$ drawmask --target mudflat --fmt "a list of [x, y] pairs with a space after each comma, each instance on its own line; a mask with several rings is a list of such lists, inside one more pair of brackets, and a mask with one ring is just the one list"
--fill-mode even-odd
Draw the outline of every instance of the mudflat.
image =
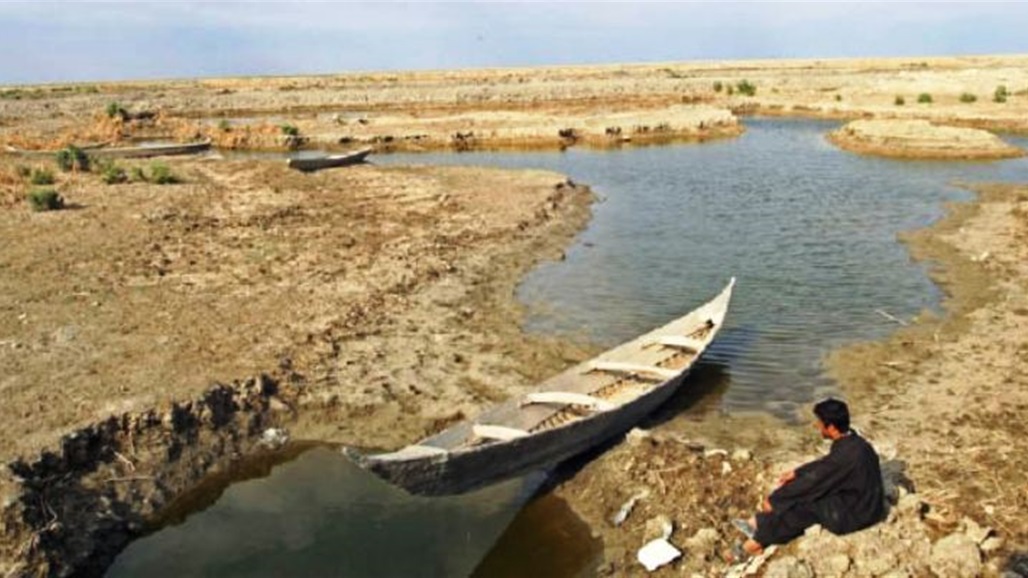
[[[284, 161], [171, 158], [159, 160], [180, 182], [157, 185], [152, 161], [116, 161], [129, 182], [104, 183], [105, 170], [60, 172], [48, 155], [0, 155], [0, 312], [0, 389], [8, 402], [0, 407], [3, 511], [0, 570], [13, 575], [81, 571], [97, 572], [180, 492], [259, 447], [266, 429], [284, 427], [298, 438], [397, 448], [590, 355], [590, 347], [524, 336], [512, 291], [521, 275], [540, 259], [555, 258], [589, 219], [589, 189], [547, 172], [360, 166], [306, 175], [286, 169]], [[209, 138], [221, 149], [374, 148], [378, 154], [394, 151], [631, 146], [734, 137], [744, 131], [745, 114], [914, 120], [985, 130], [1028, 131], [1028, 56], [721, 62], [48, 85], [0, 88], [0, 143], [19, 151]], [[1026, 194], [1022, 186], [988, 186], [949, 220], [908, 240], [914, 256], [938, 262], [937, 279], [950, 295], [945, 319], [918, 319], [885, 343], [855, 346], [837, 353], [830, 365], [873, 435], [910, 464], [910, 475], [935, 518], [915, 520], [931, 547], [975, 522], [1003, 537], [1002, 546], [981, 550], [986, 574], [1017, 564], [1028, 536], [1016, 513], [1028, 506], [1024, 452], [1015, 451], [1028, 390], [1025, 374]], [[731, 541], [730, 517], [742, 513], [778, 468], [814, 452], [803, 433], [765, 417], [734, 417], [658, 433], [603, 455], [557, 491], [606, 541], [605, 567], [620, 575], [642, 572], [631, 556], [647, 529], [643, 516], [671, 515], [703, 552], [695, 571], [720, 572], [719, 551]], [[25, 201], [33, 171], [50, 170], [67, 209], [33, 213]], [[650, 491], [626, 526], [608, 524], [627, 491]], [[874, 552], [850, 552], [845, 571], [858, 576]], [[930, 568], [930, 553], [900, 559], [894, 567]], [[703, 525], [688, 515], [706, 512]]]

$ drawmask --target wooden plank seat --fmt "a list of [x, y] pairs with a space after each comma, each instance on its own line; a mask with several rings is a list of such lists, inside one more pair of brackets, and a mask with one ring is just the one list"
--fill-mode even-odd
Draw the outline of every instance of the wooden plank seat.
[[597, 371], [632, 375], [642, 379], [658, 381], [662, 382], [670, 380], [678, 376], [681, 371], [654, 366], [638, 364], [604, 361], [598, 361], [591, 364], [591, 371]]
[[507, 441], [524, 437], [531, 435], [528, 431], [521, 429], [504, 426], [485, 424], [476, 424], [472, 425], [472, 430], [475, 437], [486, 440]]
[[547, 391], [543, 392], [535, 392], [527, 394], [521, 405], [542, 404], [572, 405], [585, 407], [594, 411], [607, 411], [617, 408], [617, 404], [612, 403], [608, 401], [591, 395], [579, 393], [559, 391]]
[[648, 343], [648, 346], [658, 345], [680, 349], [694, 353], [698, 353], [702, 351], [706, 345], [705, 341], [689, 337], [672, 335], [658, 337]]

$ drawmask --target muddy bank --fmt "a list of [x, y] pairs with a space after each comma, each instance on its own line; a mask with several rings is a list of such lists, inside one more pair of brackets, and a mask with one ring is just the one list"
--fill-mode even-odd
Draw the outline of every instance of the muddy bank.
[[[589, 218], [590, 190], [548, 172], [447, 168], [383, 168], [365, 166], [308, 175], [287, 170], [282, 163], [165, 161], [180, 182], [169, 186], [140, 181], [106, 186], [95, 173], [56, 173], [56, 186], [74, 209], [34, 214], [21, 198], [25, 185], [13, 162], [4, 164], [1, 183], [9, 201], [0, 211], [6, 241], [1, 279], [3, 389], [10, 402], [0, 409], [7, 428], [0, 442], [0, 456], [7, 465], [0, 488], [4, 496], [2, 569], [15, 575], [96, 573], [173, 498], [205, 476], [256, 450], [268, 429], [285, 426], [294, 437], [392, 448], [477, 410], [588, 354], [578, 347], [520, 335], [521, 308], [511, 299], [518, 279], [540, 258], [555, 258]], [[148, 162], [126, 161], [124, 167], [150, 169]]]
[[1008, 144], [989, 132], [978, 129], [937, 125], [923, 120], [859, 120], [848, 123], [839, 129], [828, 134], [828, 140], [842, 149], [858, 153], [895, 158], [952, 160], [967, 159], [1000, 159], [1024, 156], [1025, 152], [1019, 148]]
[[[915, 258], [933, 263], [932, 276], [946, 292], [944, 317], [926, 313], [902, 326], [886, 341], [851, 345], [834, 353], [827, 365], [851, 404], [857, 426], [876, 445], [889, 473], [893, 507], [887, 522], [843, 538], [816, 530], [746, 567], [729, 565], [720, 554], [740, 537], [729, 520], [753, 510], [779, 473], [821, 455], [825, 449], [808, 428], [796, 428], [759, 416], [716, 417], [697, 423], [672, 422], [627, 439], [556, 490], [604, 543], [606, 556], [601, 570], [611, 575], [649, 575], [633, 556], [666, 516], [677, 529], [669, 541], [684, 552], [683, 558], [652, 574], [807, 576], [1028, 576], [1028, 529], [1022, 517], [1028, 505], [1027, 454], [1019, 449], [1028, 402], [1028, 374], [1022, 369], [1028, 358], [1028, 186], [983, 185], [973, 187], [980, 197], [972, 203], [950, 205], [948, 217], [928, 228], [904, 236]], [[634, 523], [615, 526], [611, 521], [626, 501], [641, 493]]]

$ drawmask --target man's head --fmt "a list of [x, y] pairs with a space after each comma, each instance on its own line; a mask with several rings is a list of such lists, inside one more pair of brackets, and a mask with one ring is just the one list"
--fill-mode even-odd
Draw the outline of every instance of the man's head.
[[816, 404], [813, 410], [818, 420], [818, 427], [823, 437], [833, 439], [850, 431], [850, 420], [848, 408], [845, 402], [833, 398], [829, 398]]

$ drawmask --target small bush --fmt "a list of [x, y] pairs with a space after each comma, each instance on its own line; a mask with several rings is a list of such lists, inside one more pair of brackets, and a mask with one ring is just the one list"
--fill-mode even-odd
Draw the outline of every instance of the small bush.
[[738, 92], [743, 95], [748, 96], [754, 96], [756, 93], [756, 86], [752, 84], [747, 80], [743, 79], [737, 83], [736, 87]]
[[131, 171], [131, 180], [135, 182], [146, 182], [147, 178], [144, 170], [140, 167], [133, 167]]
[[27, 178], [31, 176], [32, 170], [28, 166], [22, 165], [16, 165], [16, 174], [21, 178]]
[[835, 101], [840, 102], [842, 101], [842, 95], [838, 94], [836, 94], [834, 98], [835, 98]]
[[231, 131], [231, 123], [226, 119], [221, 119], [218, 124], [218, 129], [223, 132], [227, 132]]
[[291, 137], [295, 137], [299, 136], [300, 132], [296, 126], [286, 124], [280, 126], [281, 132], [285, 135]]
[[971, 103], [976, 102], [977, 98], [975, 94], [969, 93], [962, 93], [959, 98], [960, 102], [965, 103]]
[[106, 108], [106, 115], [110, 118], [120, 117], [124, 119], [126, 115], [126, 111], [119, 103], [115, 102], [110, 102]]
[[32, 171], [30, 181], [34, 185], [52, 185], [55, 181], [53, 173], [46, 169], [36, 169]]
[[118, 184], [127, 182], [128, 176], [125, 170], [111, 162], [102, 167], [100, 173], [102, 181], [107, 184]]
[[28, 194], [27, 199], [34, 211], [44, 211], [59, 210], [64, 208], [65, 204], [64, 200], [57, 191], [50, 189], [43, 189], [39, 190], [35, 190]]
[[734, 87], [731, 85], [727, 85], [726, 90], [726, 94], [729, 95], [733, 95], [734, 91]]
[[993, 101], [999, 103], [1005, 103], [1009, 95], [1006, 85], [998, 85], [994, 92]]
[[897, 106], [901, 106], [905, 105], [905, 101], [904, 97], [897, 95], [894, 100], [894, 104]]
[[720, 81], [715, 81], [713, 84], [713, 90], [718, 93], [722, 91], [723, 87], [723, 83]]
[[87, 154], [82, 150], [74, 146], [69, 146], [56, 152], [56, 163], [61, 170], [67, 172], [76, 169], [84, 172], [88, 172], [90, 168], [90, 160]]
[[155, 184], [161, 185], [178, 183], [179, 179], [173, 174], [168, 166], [160, 163], [154, 163], [151, 167], [149, 181]]
[[924, 104], [933, 102], [933, 99], [931, 95], [927, 93], [920, 93], [916, 102]]

